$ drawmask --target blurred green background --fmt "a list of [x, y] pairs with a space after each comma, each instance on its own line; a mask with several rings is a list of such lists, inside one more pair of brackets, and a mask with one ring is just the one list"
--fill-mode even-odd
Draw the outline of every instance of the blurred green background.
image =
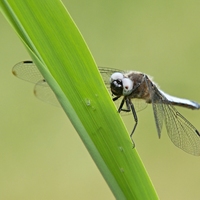
[[[0, 64], [1, 68], [0, 79], [1, 98], [0, 103], [1, 108], [0, 117], [1, 121], [0, 128], [0, 199], [12, 200], [65, 199], [115, 199], [67, 117], [61, 109], [44, 103], [36, 99], [33, 94], [33, 85], [15, 78], [11, 72], [12, 66], [21, 60], [29, 60], [30, 57], [19, 39], [4, 17], [0, 15], [1, 34], [0, 41]], [[144, 72], [151, 75], [164, 91], [173, 95], [192, 99], [200, 102], [200, 84], [199, 80], [200, 70], [200, 1], [173, 0], [165, 1], [128, 1], [124, 2], [119, 0], [103, 1], [88, 0], [87, 2], [75, 0], [65, 0], [64, 3], [79, 28], [89, 47], [98, 65], [122, 69], [130, 69]], [[169, 139], [164, 127], [162, 134], [162, 139], [158, 139], [151, 106], [138, 114], [139, 124], [134, 136], [136, 147], [156, 189], [161, 200], [176, 199], [187, 200], [200, 198], [200, 192], [199, 188], [200, 182], [200, 158], [185, 153], [174, 146]], [[193, 124], [200, 129], [200, 112], [177, 108]], [[133, 124], [132, 116], [123, 118], [129, 131], [131, 131]]]

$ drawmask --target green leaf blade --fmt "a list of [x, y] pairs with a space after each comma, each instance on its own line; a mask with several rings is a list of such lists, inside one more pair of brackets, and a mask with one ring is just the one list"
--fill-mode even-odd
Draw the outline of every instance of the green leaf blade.
[[68, 13], [61, 3], [57, 1], [7, 1], [6, 6], [2, 6], [2, 10], [23, 41], [29, 51], [31, 56], [42, 74], [54, 92], [92, 157], [117, 199], [157, 199], [156, 194], [135, 149], [132, 149], [132, 145], [126, 129], [110, 97], [96, 66], [96, 64], [90, 52], [79, 31]]

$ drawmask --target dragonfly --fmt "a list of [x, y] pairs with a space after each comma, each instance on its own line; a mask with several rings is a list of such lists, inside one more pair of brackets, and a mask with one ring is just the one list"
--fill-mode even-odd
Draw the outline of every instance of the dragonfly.
[[[122, 98], [118, 108], [118, 112], [132, 113], [135, 123], [130, 135], [133, 145], [134, 145], [133, 137], [132, 137], [138, 124], [138, 119], [136, 111], [143, 109], [145, 104], [137, 109], [133, 101], [135, 99], [144, 101], [148, 104], [152, 104], [153, 112], [158, 136], [160, 139], [163, 125], [164, 123], [169, 137], [175, 146], [190, 154], [197, 156], [200, 156], [200, 132], [182, 115], [178, 112], [174, 106], [178, 106], [194, 110], [200, 109], [200, 104], [194, 101], [172, 96], [162, 91], [153, 81], [149, 75], [135, 71], [127, 71], [110, 68], [98, 67], [105, 84], [111, 91], [113, 101], [117, 101], [118, 99]], [[37, 68], [37, 66], [31, 61], [24, 61], [15, 65], [12, 70], [12, 73], [17, 77], [30, 82], [35, 83], [34, 93], [36, 97], [47, 102], [58, 106], [59, 104], [53, 92]]]

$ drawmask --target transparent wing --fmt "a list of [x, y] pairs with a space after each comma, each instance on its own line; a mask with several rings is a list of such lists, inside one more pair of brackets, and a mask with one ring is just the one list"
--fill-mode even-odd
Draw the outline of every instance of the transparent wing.
[[[39, 81], [44, 79], [43, 77], [36, 66], [33, 62], [34, 61], [24, 61], [17, 63], [12, 69], [12, 73], [17, 77], [24, 80], [29, 82], [36, 83]], [[124, 73], [125, 71], [114, 69], [110, 68], [98, 67], [104, 81], [107, 87], [110, 87], [110, 76], [115, 72], [120, 72]]]
[[188, 153], [198, 156], [200, 155], [200, 134], [196, 128], [185, 118], [171, 105], [163, 104], [163, 109], [166, 116], [165, 118], [165, 122], [168, 134], [171, 140], [175, 145], [183, 150]]
[[24, 80], [29, 82], [36, 83], [40, 80], [43, 80], [44, 79], [42, 75], [41, 74], [38, 69], [32, 61], [22, 61], [24, 62], [20, 62], [15, 65], [12, 69], [12, 73], [17, 77]]
[[158, 135], [160, 136], [162, 128], [163, 122], [164, 121], [166, 126], [167, 132], [172, 142], [178, 147], [188, 153], [191, 154], [198, 156], [200, 155], [200, 134], [196, 128], [185, 118], [176, 110], [168, 99], [154, 86], [153, 85], [148, 83], [149, 89], [151, 93], [151, 96], [153, 109]]
[[[31, 82], [36, 84], [34, 88], [34, 95], [39, 99], [52, 105], [58, 106], [60, 105], [55, 95], [39, 71], [35, 64], [31, 61], [25, 61], [18, 63], [13, 67], [12, 72], [15, 76], [26, 81]], [[113, 73], [118, 72], [125, 73], [126, 71], [110, 68], [98, 67], [106, 86], [111, 95], [112, 95], [111, 91], [110, 90], [110, 77]], [[147, 104], [144, 101], [140, 100], [132, 100], [133, 103], [137, 112], [142, 110], [146, 108]], [[120, 103], [120, 99], [117, 101], [115, 101], [116, 106], [119, 107]], [[122, 115], [126, 115], [131, 113], [123, 112], [122, 111]]]
[[41, 80], [39, 81], [35, 84], [34, 91], [34, 95], [39, 99], [45, 102], [55, 106], [60, 106], [60, 104], [56, 97], [56, 96], [49, 86], [47, 82], [45, 80]]

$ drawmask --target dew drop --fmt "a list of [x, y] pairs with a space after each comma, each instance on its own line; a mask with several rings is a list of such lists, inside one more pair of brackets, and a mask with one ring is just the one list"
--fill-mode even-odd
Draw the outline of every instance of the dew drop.
[[85, 102], [88, 107], [89, 105], [90, 107], [91, 103], [89, 99], [85, 99]]
[[120, 168], [120, 172], [123, 173], [124, 173], [124, 169], [122, 168]]
[[123, 146], [122, 148], [120, 145], [119, 150], [122, 152], [124, 152]]

